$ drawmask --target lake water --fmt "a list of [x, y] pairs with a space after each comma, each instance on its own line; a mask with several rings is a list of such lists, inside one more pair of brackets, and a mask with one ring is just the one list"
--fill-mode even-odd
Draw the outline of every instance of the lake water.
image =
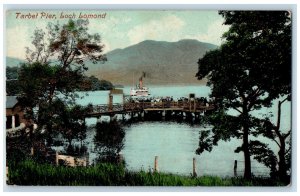
[[[213, 148], [212, 152], [205, 152], [200, 155], [194, 154], [198, 146], [199, 138], [199, 132], [210, 129], [210, 127], [198, 124], [193, 125], [186, 123], [181, 123], [170, 121], [144, 121], [131, 124], [130, 126], [125, 126], [125, 141], [123, 150], [121, 152], [124, 156], [128, 170], [138, 171], [142, 170], [147, 171], [154, 167], [154, 158], [158, 155], [158, 162], [159, 172], [176, 173], [189, 176], [192, 172], [192, 160], [196, 157], [196, 171], [199, 176], [205, 175], [228, 176], [233, 176], [233, 171], [234, 161], [238, 159], [238, 174], [243, 176], [243, 153], [234, 153], [234, 150], [241, 145], [241, 140], [233, 139], [228, 142], [221, 141], [218, 145]], [[189, 93], [195, 93], [197, 97], [208, 97], [210, 92], [210, 88], [205, 86], [170, 86], [164, 87], [154, 86], [150, 87], [151, 96], [159, 97], [172, 95], [175, 99], [183, 96], [188, 97]], [[88, 96], [84, 93], [79, 93], [83, 98], [76, 101], [84, 106], [90, 103], [97, 104], [104, 104], [108, 103], [108, 91], [97, 91], [93, 92], [88, 92]], [[85, 142], [90, 150], [90, 158], [96, 157], [96, 152], [93, 151], [94, 147], [93, 140], [96, 131], [93, 127], [97, 121], [95, 118], [86, 119], [87, 124], [90, 126]], [[286, 130], [290, 129], [291, 113], [290, 103], [283, 104], [282, 119], [282, 129]], [[268, 175], [270, 170], [254, 160], [252, 162], [252, 172], [256, 175]], [[262, 109], [254, 114], [260, 116], [276, 112], [276, 104], [272, 108], [266, 109]], [[275, 143], [264, 138], [257, 138], [268, 143], [277, 153], [278, 149]], [[120, 103], [122, 100], [122, 96], [113, 96], [114, 103]], [[130, 87], [123, 88], [125, 94], [129, 94]], [[276, 120], [276, 114], [272, 119]], [[104, 116], [100, 120], [106, 120]]]

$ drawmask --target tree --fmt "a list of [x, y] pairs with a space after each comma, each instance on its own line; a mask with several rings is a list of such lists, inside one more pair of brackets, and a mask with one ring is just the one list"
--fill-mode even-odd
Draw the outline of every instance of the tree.
[[114, 86], [113, 85], [111, 82], [104, 80], [100, 80], [94, 76], [93, 75], [89, 77], [84, 77], [84, 79], [79, 89], [79, 90], [90, 91], [105, 90], [109, 90], [113, 89]]
[[30, 63], [38, 62], [48, 66], [54, 65], [58, 68], [55, 73], [55, 76], [49, 80], [49, 84], [48, 102], [52, 100], [55, 92], [59, 92], [68, 96], [69, 94], [74, 92], [74, 89], [78, 88], [83, 78], [83, 72], [87, 70], [85, 63], [88, 59], [94, 63], [106, 61], [106, 56], [102, 54], [104, 46], [101, 43], [101, 39], [99, 34], [92, 35], [88, 33], [88, 26], [89, 22], [86, 20], [78, 20], [76, 21], [70, 20], [67, 24], [63, 25], [48, 23], [47, 32], [41, 29], [35, 30], [32, 43], [34, 47], [33, 49], [27, 48], [27, 61]]
[[[101, 44], [100, 34], [94, 34], [92, 35], [88, 33], [88, 26], [89, 22], [86, 20], [70, 20], [64, 25], [49, 23], [46, 31], [42, 29], [35, 30], [32, 43], [33, 48], [26, 48], [27, 59], [27, 63], [24, 63], [21, 68], [19, 77], [22, 93], [18, 98], [20, 102], [28, 112], [30, 118], [35, 119], [38, 123], [39, 127], [45, 130], [49, 137], [49, 142], [51, 142], [51, 136], [55, 120], [55, 116], [60, 114], [60, 109], [64, 112], [67, 105], [74, 104], [74, 99], [76, 96], [75, 90], [79, 88], [83, 80], [84, 72], [88, 69], [85, 66], [85, 61], [89, 60], [94, 63], [106, 61], [106, 57], [102, 54], [104, 45]], [[38, 107], [38, 116], [34, 116], [33, 108]]]
[[261, 133], [266, 137], [272, 140], [277, 144], [279, 148], [278, 155], [278, 161], [276, 160], [278, 164], [278, 171], [276, 168], [274, 173], [278, 176], [281, 181], [286, 182], [288, 183], [289, 181], [287, 173], [291, 166], [291, 130], [285, 131], [284, 132], [281, 128], [281, 110], [282, 104], [289, 100], [290, 99], [290, 95], [289, 95], [282, 100], [279, 100], [277, 106], [277, 119], [275, 123], [271, 123], [273, 122], [268, 118], [265, 118], [263, 122], [263, 126], [261, 130]]
[[61, 111], [60, 109], [60, 115], [56, 115], [55, 122], [54, 126], [57, 125], [56, 130], [60, 133], [68, 140], [69, 144], [69, 146], [72, 146], [72, 140], [74, 139], [78, 139], [82, 142], [83, 138], [84, 140], [86, 136], [86, 127], [84, 119], [84, 115], [86, 114], [86, 108], [85, 108], [81, 106], [77, 105], [75, 106], [70, 108], [70, 107], [63, 106]]
[[94, 138], [94, 141], [96, 145], [96, 147], [101, 157], [98, 159], [112, 162], [116, 161], [116, 159], [119, 153], [122, 149], [124, 145], [123, 138], [124, 140], [125, 132], [121, 125], [115, 120], [114, 120], [110, 122], [105, 122], [97, 123], [96, 126], [96, 134]]
[[19, 68], [17, 67], [8, 67], [7, 65], [6, 70], [6, 94], [9, 95], [15, 95], [19, 94], [21, 89], [20, 90], [18, 79], [18, 74]]
[[[251, 112], [258, 109], [271, 106], [273, 100], [284, 94], [289, 94], [291, 83], [291, 41], [290, 16], [288, 12], [280, 11], [222, 11], [218, 12], [223, 16], [225, 20], [224, 24], [230, 25], [230, 29], [223, 36], [225, 43], [219, 48], [205, 54], [198, 62], [199, 67], [197, 75], [198, 79], [208, 78], [208, 85], [212, 87], [212, 97], [215, 97], [219, 108], [214, 118], [218, 123], [214, 128], [213, 137], [206, 133], [200, 137], [199, 147], [196, 152], [200, 154], [204, 150], [210, 150], [212, 145], [217, 143], [218, 140], [230, 140], [233, 136], [243, 140], [242, 146], [237, 149], [237, 151], [242, 150], [244, 154], [245, 165], [244, 178], [248, 179], [251, 178], [251, 168], [250, 155], [256, 153], [255, 148], [262, 145], [259, 141], [249, 141], [249, 135], [257, 136], [260, 124], [258, 119], [252, 116]], [[229, 109], [235, 110], [238, 115], [234, 116], [229, 113]]]

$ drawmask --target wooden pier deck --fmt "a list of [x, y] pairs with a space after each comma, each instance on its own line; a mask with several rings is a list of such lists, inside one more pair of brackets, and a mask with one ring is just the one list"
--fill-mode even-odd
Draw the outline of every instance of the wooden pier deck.
[[202, 103], [193, 102], [187, 101], [168, 101], [164, 102], [129, 102], [122, 104], [108, 104], [94, 105], [89, 108], [89, 112], [86, 115], [86, 117], [98, 117], [107, 115], [108, 116], [113, 116], [117, 114], [123, 114], [141, 112], [149, 112], [153, 111], [157, 112], [168, 111], [182, 112], [191, 113], [199, 113], [214, 110], [216, 106], [212, 105], [205, 105]]

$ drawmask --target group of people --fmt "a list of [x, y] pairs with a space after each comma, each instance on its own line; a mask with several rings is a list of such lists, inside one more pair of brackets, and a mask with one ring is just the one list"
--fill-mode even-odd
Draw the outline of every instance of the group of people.
[[[162, 103], [180, 102], [188, 102], [190, 99], [186, 97], [174, 98], [172, 97], [174, 96], [167, 96], [165, 97], [143, 97], [131, 98], [130, 101], [132, 103], [139, 103], [144, 102], [157, 103], [164, 102]], [[212, 102], [213, 101], [209, 99], [209, 100], [205, 97], [195, 97], [197, 98], [192, 98], [196, 103], [200, 103], [200, 105], [205, 105], [207, 106], [211, 104]]]

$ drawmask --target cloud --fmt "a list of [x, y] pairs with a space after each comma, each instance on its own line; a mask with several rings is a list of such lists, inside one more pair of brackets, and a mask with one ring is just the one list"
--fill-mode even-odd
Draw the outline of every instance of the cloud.
[[12, 28], [8, 28], [6, 32], [6, 48], [7, 56], [23, 59], [25, 59], [25, 47], [28, 46], [28, 35], [27, 37], [28, 27], [26, 26], [16, 26]]
[[108, 41], [104, 39], [101, 40], [101, 41], [104, 46], [103, 51], [103, 53], [107, 53], [107, 52], [111, 51], [111, 47]]
[[229, 25], [223, 25], [223, 19], [218, 19], [220, 20], [217, 20], [208, 26], [207, 31], [204, 33], [197, 35], [187, 35], [183, 38], [190, 39], [196, 39], [202, 42], [205, 42], [217, 45], [221, 45], [222, 41], [221, 37], [225, 31], [226, 32], [229, 28]]
[[25, 48], [28, 47], [32, 48], [33, 47], [32, 42], [31, 44], [33, 38], [31, 37], [34, 35], [34, 31], [37, 29], [41, 29], [46, 30], [47, 24], [48, 23], [38, 23], [40, 24], [24, 25], [17, 25], [11, 28], [7, 28], [6, 33], [6, 48], [7, 56], [13, 57], [21, 59], [25, 59], [26, 55]]
[[164, 17], [159, 20], [151, 20], [141, 25], [136, 26], [130, 30], [127, 34], [130, 41], [130, 45], [136, 44], [142, 41], [147, 40], [156, 40], [173, 41], [177, 41], [178, 37], [178, 33], [185, 25], [184, 21], [177, 17], [173, 15], [169, 15], [169, 16]]

